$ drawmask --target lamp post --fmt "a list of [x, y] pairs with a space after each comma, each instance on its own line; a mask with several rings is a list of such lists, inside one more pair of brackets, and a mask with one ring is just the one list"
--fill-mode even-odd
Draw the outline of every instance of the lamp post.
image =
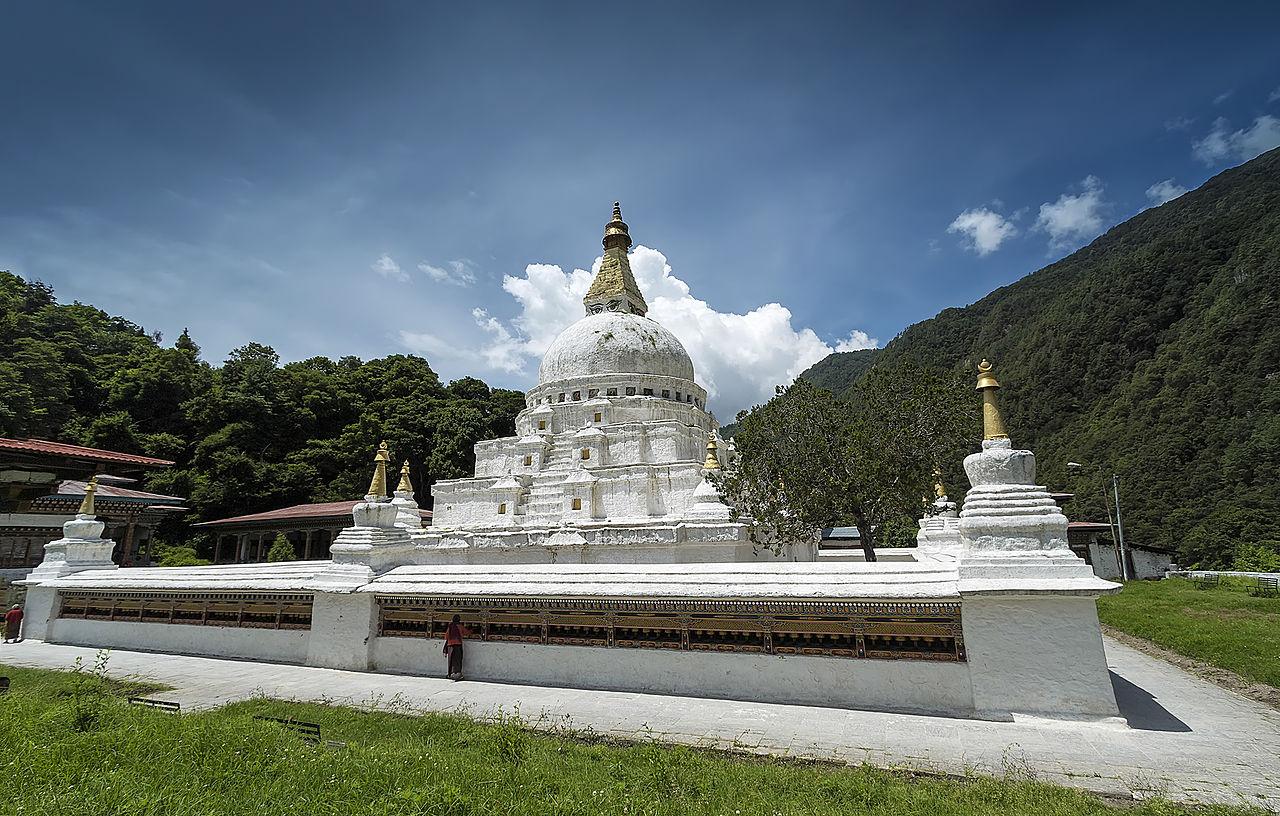
[[[1118, 566], [1123, 580], [1129, 579], [1121, 518], [1120, 502], [1118, 488], [1118, 475], [1113, 473], [1111, 478], [1115, 505], [1115, 513], [1113, 517], [1105, 481], [1102, 486], [1102, 495], [1113, 537], [1116, 542]], [[1070, 460], [1067, 464], [1068, 469], [1075, 471], [1083, 469], [1084, 465]], [[1100, 476], [1104, 475], [1101, 466], [1095, 464], [1094, 468]]]

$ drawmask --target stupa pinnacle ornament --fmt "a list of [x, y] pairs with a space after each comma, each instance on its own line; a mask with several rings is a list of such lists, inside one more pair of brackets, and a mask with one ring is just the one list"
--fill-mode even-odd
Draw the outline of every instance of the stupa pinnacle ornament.
[[626, 223], [622, 221], [619, 203], [615, 201], [612, 220], [606, 225], [603, 241], [604, 253], [600, 268], [584, 298], [584, 305], [589, 315], [605, 311], [624, 312], [644, 316], [647, 312], [647, 304], [630, 268], [627, 252], [632, 243]]
[[85, 495], [77, 512], [77, 516], [92, 517], [96, 516], [94, 505], [95, 495], [97, 488], [97, 476], [95, 475], [90, 480], [85, 489]]
[[712, 471], [719, 470], [721, 466], [718, 460], [717, 443], [713, 434], [709, 434], [706, 446], [706, 458], [703, 467], [704, 470]]
[[976, 390], [982, 391], [983, 405], [984, 440], [1009, 439], [1008, 434], [999, 409], [995, 393], [1000, 387], [993, 372], [993, 365], [984, 358], [978, 365], [979, 376], [977, 381]]
[[403, 463], [400, 472], [400, 480], [396, 490], [397, 493], [405, 493], [412, 494], [414, 490], [410, 477], [410, 465], [407, 459]]
[[390, 459], [386, 442], [380, 442], [375, 458], [375, 471], [371, 481], [366, 500], [381, 500], [387, 498], [387, 464]]

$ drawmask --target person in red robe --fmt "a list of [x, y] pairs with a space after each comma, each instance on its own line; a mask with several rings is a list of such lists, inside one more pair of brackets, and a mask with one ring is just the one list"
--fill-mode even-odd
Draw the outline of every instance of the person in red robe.
[[20, 635], [21, 625], [23, 614], [21, 607], [16, 604], [5, 613], [4, 643], [17, 642], [21, 642], [22, 639]]
[[463, 639], [465, 632], [460, 620], [460, 616], [455, 614], [446, 630], [445, 637], [444, 652], [448, 658], [448, 678], [455, 681], [463, 679], [462, 667], [463, 663]]

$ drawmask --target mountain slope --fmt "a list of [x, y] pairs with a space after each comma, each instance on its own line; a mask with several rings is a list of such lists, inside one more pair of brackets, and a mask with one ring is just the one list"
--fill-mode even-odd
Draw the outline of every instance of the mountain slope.
[[[1099, 498], [1105, 475], [1120, 474], [1126, 529], [1133, 540], [1179, 547], [1185, 563], [1227, 564], [1260, 542], [1267, 549], [1280, 549], [1275, 521], [1280, 515], [1280, 174], [1280, 148], [1215, 177], [1196, 190], [1120, 224], [1084, 248], [964, 308], [949, 309], [904, 331], [875, 357], [876, 366], [910, 358], [926, 365], [970, 370], [984, 356], [995, 362], [1012, 436], [1037, 451], [1041, 482], [1078, 493], [1075, 517], [1106, 518]], [[834, 354], [802, 374], [843, 393], [860, 377], [835, 376], [849, 362]], [[1066, 461], [1086, 462], [1090, 469], [1076, 477], [1067, 474]]]

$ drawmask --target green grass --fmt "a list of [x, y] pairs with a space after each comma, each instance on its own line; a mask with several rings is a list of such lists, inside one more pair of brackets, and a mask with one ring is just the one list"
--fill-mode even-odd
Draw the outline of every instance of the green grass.
[[1234, 672], [1252, 681], [1280, 687], [1280, 598], [1260, 598], [1249, 595], [1242, 584], [1228, 584], [1220, 588], [1199, 590], [1189, 581], [1176, 578], [1159, 581], [1129, 581], [1121, 592], [1098, 600], [1099, 617], [1103, 623], [1171, 650]]
[[[201, 816], [231, 814], [333, 816], [352, 814], [459, 816], [466, 814], [662, 814], [894, 814], [1015, 814], [1033, 816], [1041, 814], [1243, 814], [1251, 811], [1220, 807], [1192, 811], [1159, 800], [1119, 808], [1089, 794], [1027, 780], [915, 778], [879, 770], [733, 757], [719, 753], [652, 744], [622, 745], [564, 735], [535, 733], [510, 716], [499, 723], [479, 723], [457, 715], [370, 713], [347, 708], [256, 700], [213, 712], [177, 716], [127, 706], [118, 695], [128, 690], [102, 682], [92, 671], [72, 674], [0, 668], [13, 679], [13, 691], [0, 700], [0, 773], [8, 783], [0, 787], [0, 814]], [[346, 747], [309, 746], [278, 725], [253, 720], [255, 714], [292, 717], [320, 723], [325, 739], [345, 741]]]

